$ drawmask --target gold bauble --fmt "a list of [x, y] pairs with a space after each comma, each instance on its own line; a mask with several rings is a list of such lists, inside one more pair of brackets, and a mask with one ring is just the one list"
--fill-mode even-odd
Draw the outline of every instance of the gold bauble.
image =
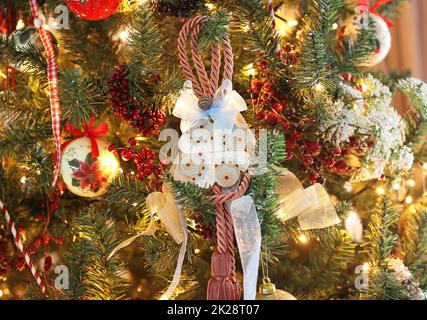
[[277, 289], [273, 283], [263, 283], [260, 287], [260, 289], [256, 296], [256, 300], [297, 300], [294, 296], [287, 292], [283, 290]]

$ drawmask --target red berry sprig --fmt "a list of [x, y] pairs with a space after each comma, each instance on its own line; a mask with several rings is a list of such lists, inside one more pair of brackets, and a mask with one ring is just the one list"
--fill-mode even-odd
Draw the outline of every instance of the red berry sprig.
[[[269, 80], [268, 63], [264, 60], [259, 60], [257, 66], [259, 77], [251, 79], [250, 90], [253, 105], [256, 112], [256, 119], [267, 126], [279, 129], [284, 132], [286, 143], [286, 160], [296, 162], [300, 165], [301, 172], [307, 175], [306, 178], [312, 183], [325, 183], [327, 179], [332, 179], [332, 175], [345, 176], [351, 175], [354, 169], [349, 164], [347, 160], [350, 154], [359, 157], [363, 156], [373, 144], [369, 137], [361, 136], [355, 136], [350, 138], [349, 142], [343, 143], [338, 147], [332, 145], [319, 139], [317, 129], [314, 125], [318, 119], [313, 115], [297, 112], [295, 109], [288, 105], [285, 97], [281, 95], [273, 83]], [[290, 45], [282, 49], [291, 52], [296, 49]]]
[[[156, 110], [142, 103], [137, 103], [130, 93], [130, 86], [127, 78], [129, 74], [126, 67], [126, 64], [123, 64], [115, 68], [115, 71], [109, 83], [109, 90], [111, 98], [111, 101], [115, 114], [126, 121], [142, 135], [146, 137], [155, 134], [159, 134], [158, 126], [160, 126], [166, 120], [166, 115], [160, 110]], [[154, 75], [147, 81], [147, 85], [150, 85], [150, 81], [158, 81], [158, 75]]]
[[136, 176], [140, 181], [145, 181], [149, 189], [153, 189], [160, 190], [163, 173], [166, 166], [166, 164], [160, 162], [156, 152], [149, 148], [145, 147], [139, 150], [137, 148], [138, 142], [134, 137], [130, 137], [128, 143], [130, 147], [118, 149], [115, 145], [110, 145], [109, 150], [113, 152], [119, 152], [122, 159], [126, 162], [133, 160], [133, 162], [136, 166], [137, 171]]
[[8, 260], [5, 254], [1, 253], [0, 254], [0, 280], [5, 276], [8, 271], [10, 267]]
[[195, 232], [202, 238], [206, 240], [213, 239], [213, 226], [205, 222], [203, 218], [199, 215], [195, 217]]

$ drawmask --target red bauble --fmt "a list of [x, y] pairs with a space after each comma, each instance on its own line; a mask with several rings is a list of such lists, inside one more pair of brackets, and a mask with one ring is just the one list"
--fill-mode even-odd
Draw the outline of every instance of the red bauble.
[[105, 19], [116, 13], [121, 1], [122, 0], [66, 0], [65, 2], [71, 11], [81, 18], [87, 20], [96, 21]]

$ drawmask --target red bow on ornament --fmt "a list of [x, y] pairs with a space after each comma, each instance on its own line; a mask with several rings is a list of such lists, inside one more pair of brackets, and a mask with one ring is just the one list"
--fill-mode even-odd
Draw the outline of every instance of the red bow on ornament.
[[98, 145], [96, 141], [96, 137], [102, 136], [108, 133], [108, 127], [107, 123], [101, 123], [95, 128], [94, 122], [94, 118], [92, 115], [89, 121], [83, 125], [84, 129], [82, 132], [80, 129], [73, 127], [69, 122], [65, 126], [65, 130], [73, 135], [73, 139], [69, 140], [62, 144], [61, 148], [62, 150], [69, 144], [73, 141], [83, 137], [88, 137], [91, 141], [91, 154], [92, 158], [97, 158], [99, 155], [99, 150]]
[[370, 7], [369, 6], [368, 2], [370, 1], [368, 0], [359, 0], [357, 3], [356, 7], [362, 14], [367, 11], [379, 17], [384, 20], [388, 27], [392, 27], [393, 23], [388, 19], [384, 16], [377, 12], [377, 9], [381, 6], [385, 4], [393, 2], [395, 0], [379, 0], [374, 4]]

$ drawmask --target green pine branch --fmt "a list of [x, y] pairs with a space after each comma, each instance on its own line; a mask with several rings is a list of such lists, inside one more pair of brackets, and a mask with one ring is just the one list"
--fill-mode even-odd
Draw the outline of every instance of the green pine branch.
[[397, 226], [399, 218], [399, 214], [394, 208], [391, 201], [386, 197], [380, 197], [378, 200], [375, 208], [370, 216], [370, 220], [365, 233], [364, 241], [362, 246], [368, 258], [368, 261], [375, 266], [382, 268], [387, 268], [388, 261], [395, 246], [398, 238], [397, 233]]
[[92, 77], [87, 75], [83, 75], [75, 69], [65, 69], [61, 75], [60, 83], [61, 93], [61, 97], [62, 117], [76, 127], [80, 127], [90, 119], [91, 115], [99, 115], [107, 100], [105, 93], [102, 89], [102, 84]]
[[408, 78], [397, 81], [396, 88], [402, 91], [407, 97], [409, 101], [409, 105], [404, 115], [406, 121], [407, 139], [407, 143], [411, 143], [416, 159], [420, 161], [427, 161], [425, 150], [425, 136], [427, 133], [427, 84], [420, 80], [413, 78]]
[[356, 40], [349, 38], [348, 39], [344, 38], [342, 40], [342, 47], [337, 51], [337, 55], [339, 60], [339, 66], [340, 72], [356, 74], [361, 74], [362, 70], [360, 69], [360, 65], [364, 63], [370, 56], [374, 51], [376, 47], [376, 31], [373, 27], [373, 22], [370, 18], [369, 23], [369, 27], [363, 29], [359, 31]]
[[380, 300], [406, 300], [406, 290], [398, 281], [395, 276], [394, 271], [380, 268], [375, 268], [372, 270], [370, 270], [369, 286], [367, 292], [368, 296], [373, 299]]
[[240, 43], [243, 48], [243, 53], [246, 53], [245, 57], [247, 61], [253, 61], [260, 58], [265, 58], [271, 62], [276, 70], [280, 70], [281, 68], [276, 52], [275, 52], [279, 39], [273, 37], [271, 21], [267, 7], [262, 1], [254, 0], [237, 0], [230, 3], [230, 8], [229, 8], [232, 13], [232, 31], [236, 32], [235, 41]]
[[28, 152], [33, 148], [37, 146], [35, 142], [44, 141], [51, 138], [51, 128], [47, 127], [40, 127], [32, 129], [16, 129], [13, 127], [9, 127], [4, 130], [0, 133], [0, 158], [7, 157], [11, 157], [17, 159], [22, 158], [23, 154], [29, 154]]
[[394, 270], [390, 269], [389, 262], [398, 240], [397, 229], [399, 218], [399, 214], [394, 208], [391, 201], [386, 197], [380, 197], [374, 210], [370, 217], [370, 221], [365, 232], [364, 242], [362, 244], [363, 251], [367, 256], [367, 260], [370, 264], [369, 275], [369, 286], [366, 292], [370, 298], [384, 300], [394, 300], [405, 299], [406, 295], [405, 290], [397, 280], [395, 276]]
[[130, 61], [129, 67], [138, 71], [137, 74], [142, 74], [146, 72], [154, 73], [162, 69], [160, 62], [160, 58], [164, 51], [163, 47], [164, 45], [159, 28], [155, 22], [151, 12], [147, 8], [141, 7], [135, 11], [135, 14], [131, 17], [130, 22], [132, 28], [129, 34], [127, 45], [127, 55]]
[[69, 28], [61, 31], [61, 43], [62, 45], [60, 57], [70, 63], [81, 68], [85, 74], [95, 76], [100, 79], [106, 77], [110, 72], [114, 66], [118, 64], [118, 43], [112, 40], [111, 30], [118, 30], [117, 23], [118, 17], [114, 16], [104, 21], [89, 21], [78, 18], [74, 15], [70, 13]]
[[221, 43], [225, 38], [229, 36], [229, 30], [228, 26], [230, 17], [228, 13], [223, 11], [218, 11], [213, 15], [203, 27], [199, 36], [199, 46], [200, 50], [209, 50], [211, 45]]
[[386, 17], [390, 19], [394, 19], [398, 17], [403, 6], [407, 4], [410, 0], [394, 0], [390, 2], [383, 5], [378, 8], [378, 12]]
[[314, 230], [307, 233], [311, 241], [316, 241], [316, 245], [309, 253], [309, 264], [306, 270], [308, 279], [304, 284], [308, 290], [308, 297], [319, 299], [329, 299], [334, 298], [334, 292], [337, 292], [340, 285], [345, 282], [346, 273], [355, 256], [355, 250], [356, 246], [353, 242], [349, 234], [339, 226], [335, 226], [322, 230]]
[[24, 47], [16, 48], [15, 44], [11, 38], [0, 37], [0, 57], [1, 61], [7, 61], [7, 63], [13, 66], [17, 66], [22, 72], [27, 73], [40, 83], [41, 86], [45, 88], [48, 86], [47, 67], [47, 62], [45, 57], [42, 51], [36, 47], [30, 44]]
[[207, 197], [211, 194], [210, 193], [209, 189], [201, 188], [194, 184], [190, 182], [184, 182], [176, 180], [171, 176], [167, 176], [167, 180], [171, 183], [173, 191], [175, 195], [177, 204], [196, 214], [201, 215], [205, 217], [205, 221], [213, 221], [214, 208], [213, 204], [207, 201]]
[[336, 31], [331, 28], [333, 24], [338, 22], [339, 11], [343, 4], [341, 0], [314, 0], [307, 13], [301, 20], [304, 36], [300, 43], [301, 49], [297, 65], [292, 70], [290, 77], [291, 86], [297, 90], [305, 90], [312, 87], [318, 83], [322, 83], [325, 87], [333, 87], [334, 83], [339, 71], [337, 67], [337, 59], [334, 53], [336, 45], [337, 36]]
[[124, 298], [128, 290], [128, 286], [123, 278], [124, 268], [117, 255], [108, 260], [107, 259], [110, 253], [119, 243], [115, 235], [116, 230], [109, 211], [97, 211], [94, 207], [82, 212], [75, 220], [76, 230], [79, 235], [78, 241], [74, 243], [68, 258], [71, 280], [74, 285], [70, 287], [71, 292], [69, 297], [73, 298], [95, 300], [115, 300]]
[[109, 187], [110, 192], [108, 193], [106, 198], [109, 206], [113, 207], [123, 212], [135, 212], [137, 213], [145, 211], [145, 199], [149, 193], [146, 184], [135, 176], [126, 176], [121, 174], [113, 180]]
[[401, 237], [404, 256], [404, 265], [414, 271], [419, 268], [424, 267], [425, 263], [422, 256], [427, 250], [427, 209], [421, 205], [417, 205], [403, 226], [403, 233]]

